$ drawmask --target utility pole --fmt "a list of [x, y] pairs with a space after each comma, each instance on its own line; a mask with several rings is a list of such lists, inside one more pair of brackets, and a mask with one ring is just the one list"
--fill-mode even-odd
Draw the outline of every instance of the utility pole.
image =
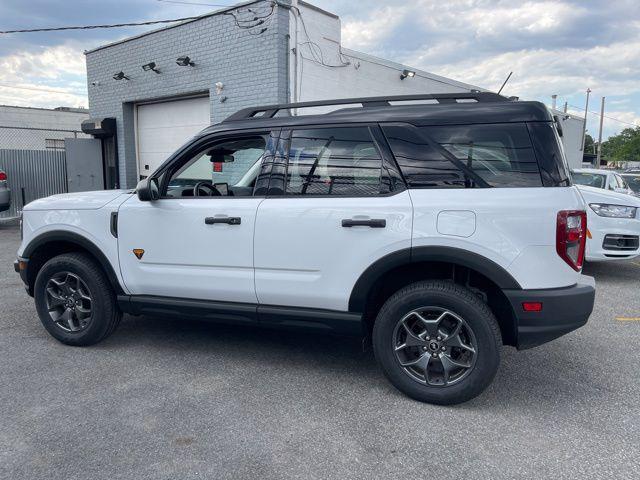
[[568, 103], [569, 102], [565, 101], [563, 109], [564, 113], [567, 113], [568, 109]]
[[590, 88], [587, 88], [586, 95], [586, 101], [584, 119], [583, 130], [581, 150], [583, 153], [584, 151], [586, 136], [586, 130], [587, 118], [589, 102], [589, 97], [591, 92]]
[[602, 140], [603, 124], [605, 104], [605, 97], [602, 97], [601, 104], [599, 131], [597, 150], [596, 168], [599, 168], [601, 163], [602, 147]]
[[557, 102], [557, 94], [553, 94], [552, 96], [551, 94], [552, 102], [552, 110], [556, 110]]

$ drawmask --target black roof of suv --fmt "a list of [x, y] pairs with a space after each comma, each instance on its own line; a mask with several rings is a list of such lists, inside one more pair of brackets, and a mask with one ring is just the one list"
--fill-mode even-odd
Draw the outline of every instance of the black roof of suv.
[[[520, 101], [489, 92], [460, 93], [357, 98], [261, 106], [243, 109], [230, 116], [221, 123], [205, 129], [201, 134], [206, 134], [223, 130], [253, 128], [266, 128], [315, 124], [386, 122], [406, 122], [418, 125], [437, 125], [520, 122], [552, 122], [553, 118], [544, 104], [533, 101]], [[343, 106], [347, 107], [326, 113], [306, 115], [302, 114], [291, 116], [289, 110], [331, 106]]]

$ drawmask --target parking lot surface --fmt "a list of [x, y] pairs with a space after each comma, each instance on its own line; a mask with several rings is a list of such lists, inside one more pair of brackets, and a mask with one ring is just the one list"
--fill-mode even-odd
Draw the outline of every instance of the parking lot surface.
[[395, 390], [381, 375], [370, 352], [364, 353], [356, 340], [207, 324], [173, 318], [125, 317], [116, 333], [98, 346], [72, 349], [57, 342], [45, 332], [12, 264], [20, 240], [17, 227], [0, 223], [0, 290], [3, 294], [0, 321], [0, 479], [49, 479], [356, 478], [637, 478], [640, 471], [640, 261], [587, 266], [586, 272], [597, 278], [596, 308], [587, 326], [547, 345], [523, 353], [504, 347], [501, 368], [491, 387], [477, 399], [457, 407], [438, 407], [412, 401]]

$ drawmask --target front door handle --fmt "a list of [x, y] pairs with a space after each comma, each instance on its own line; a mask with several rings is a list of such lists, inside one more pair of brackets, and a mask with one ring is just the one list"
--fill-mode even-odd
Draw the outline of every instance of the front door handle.
[[208, 225], [220, 224], [239, 225], [241, 224], [241, 217], [205, 217], [205, 224]]
[[346, 228], [361, 226], [366, 226], [372, 228], [386, 228], [386, 219], [342, 219], [342, 227], [348, 227]]

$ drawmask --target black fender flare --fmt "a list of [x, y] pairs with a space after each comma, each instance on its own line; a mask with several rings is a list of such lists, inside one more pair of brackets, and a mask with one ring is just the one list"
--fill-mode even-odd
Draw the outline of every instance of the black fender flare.
[[41, 234], [33, 238], [26, 246], [21, 257], [28, 261], [35, 251], [49, 243], [58, 242], [64, 242], [77, 245], [88, 252], [93, 256], [103, 269], [116, 294], [123, 294], [125, 293], [121, 286], [117, 276], [113, 267], [102, 251], [92, 241], [81, 235], [73, 232], [62, 230], [53, 230]]
[[364, 312], [369, 292], [377, 280], [390, 271], [401, 266], [428, 261], [450, 263], [471, 269], [485, 276], [503, 290], [522, 290], [521, 285], [502, 267], [493, 261], [479, 254], [455, 247], [437, 246], [423, 246], [400, 250], [389, 254], [381, 258], [368, 267], [360, 276], [353, 287], [349, 301], [349, 312]]

